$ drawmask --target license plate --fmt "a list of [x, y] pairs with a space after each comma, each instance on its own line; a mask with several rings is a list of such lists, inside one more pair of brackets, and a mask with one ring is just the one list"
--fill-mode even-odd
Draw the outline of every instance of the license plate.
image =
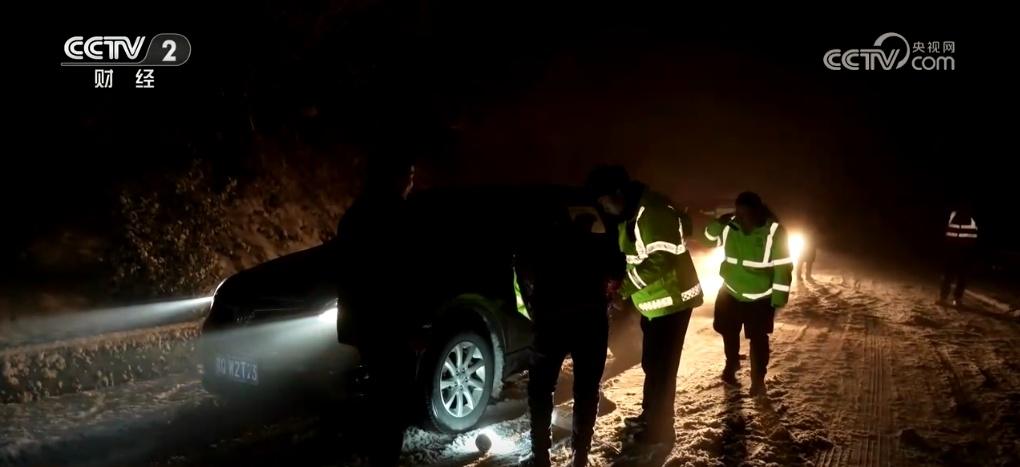
[[258, 365], [250, 360], [229, 356], [217, 356], [215, 359], [215, 374], [220, 377], [247, 384], [258, 385], [259, 383]]

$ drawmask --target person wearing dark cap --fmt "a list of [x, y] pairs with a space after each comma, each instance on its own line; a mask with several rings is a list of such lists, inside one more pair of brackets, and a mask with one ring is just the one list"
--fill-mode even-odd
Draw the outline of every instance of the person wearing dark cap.
[[604, 212], [618, 221], [619, 247], [626, 256], [627, 268], [626, 275], [614, 302], [614, 308], [621, 311], [629, 301], [640, 313], [643, 336], [642, 366], [645, 376], [641, 415], [627, 420], [630, 428], [636, 430], [635, 439], [642, 444], [672, 443], [675, 439], [674, 412], [677, 374], [685, 337], [693, 309], [703, 303], [703, 294], [698, 276], [686, 243], [686, 236], [692, 233], [692, 221], [681, 208], [665, 196], [630, 178], [622, 166], [601, 166], [591, 172], [586, 187]]
[[[369, 464], [374, 467], [398, 465], [404, 432], [410, 424], [415, 400], [406, 389], [414, 384], [415, 356], [411, 343], [415, 323], [412, 304], [405, 299], [413, 294], [393, 292], [404, 290], [411, 285], [406, 270], [399, 266], [407, 263], [405, 248], [393, 247], [408, 244], [407, 232], [411, 231], [405, 201], [413, 186], [414, 165], [405, 153], [380, 151], [371, 155], [367, 162], [367, 182], [364, 190], [339, 221], [336, 236], [332, 241], [336, 270], [338, 305], [344, 312], [344, 319], [337, 321], [338, 339], [342, 342], [354, 342], [368, 371], [366, 396], [375, 407], [392, 407], [393, 417], [371, 416], [373, 442], [369, 444]], [[370, 272], [372, 264], [385, 265], [385, 278]]]
[[739, 368], [740, 332], [743, 327], [745, 337], [750, 341], [751, 395], [762, 396], [766, 395], [765, 377], [770, 355], [769, 336], [773, 331], [775, 310], [788, 302], [793, 268], [786, 230], [757, 194], [745, 191], [737, 197], [734, 216], [725, 215], [710, 223], [703, 233], [706, 239], [724, 249], [725, 258], [720, 267], [720, 275], [724, 281], [716, 300], [713, 327], [723, 338], [726, 361], [722, 377], [723, 382], [733, 386], [739, 386], [736, 374]]

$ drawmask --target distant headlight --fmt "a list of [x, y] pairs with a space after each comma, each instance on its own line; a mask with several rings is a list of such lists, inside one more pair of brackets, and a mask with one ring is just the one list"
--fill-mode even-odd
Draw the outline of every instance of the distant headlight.
[[318, 321], [325, 324], [336, 324], [337, 319], [338, 315], [338, 301], [333, 299], [317, 317]]
[[805, 243], [805, 239], [802, 234], [798, 233], [792, 233], [788, 236], [789, 244], [789, 250], [791, 258], [793, 258], [794, 262], [797, 262], [804, 248]]

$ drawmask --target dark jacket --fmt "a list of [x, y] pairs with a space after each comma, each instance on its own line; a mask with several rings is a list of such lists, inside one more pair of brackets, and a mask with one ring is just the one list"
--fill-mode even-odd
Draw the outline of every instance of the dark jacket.
[[553, 231], [527, 242], [516, 256], [515, 263], [523, 297], [533, 321], [538, 325], [543, 322], [584, 319], [584, 313], [606, 312], [610, 297], [607, 291], [607, 284], [622, 277], [625, 266], [624, 258], [616, 246], [612, 236], [582, 233], [562, 225]]
[[395, 334], [407, 331], [413, 324], [409, 319], [413, 312], [407, 289], [412, 279], [410, 252], [415, 251], [410, 245], [411, 235], [406, 202], [402, 197], [394, 194], [370, 191], [358, 197], [338, 223], [336, 238], [332, 240], [339, 307], [342, 311], [338, 324], [338, 333], [353, 332], [366, 335]]

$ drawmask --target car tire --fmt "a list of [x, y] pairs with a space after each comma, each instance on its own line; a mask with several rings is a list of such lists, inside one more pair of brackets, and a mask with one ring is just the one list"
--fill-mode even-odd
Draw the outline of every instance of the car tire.
[[473, 331], [464, 331], [454, 334], [429, 350], [422, 369], [425, 377], [421, 380], [424, 385], [425, 420], [427, 429], [449, 434], [458, 434], [472, 429], [479, 421], [489, 403], [495, 377], [495, 357], [490, 340]]

